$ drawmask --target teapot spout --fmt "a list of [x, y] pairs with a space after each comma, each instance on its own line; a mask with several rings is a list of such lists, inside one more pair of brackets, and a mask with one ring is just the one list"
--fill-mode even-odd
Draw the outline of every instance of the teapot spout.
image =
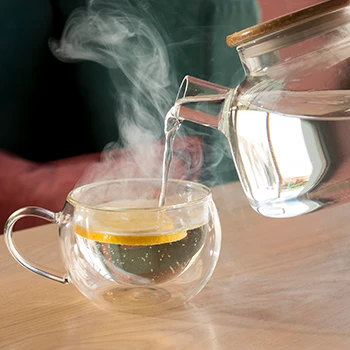
[[197, 123], [206, 126], [217, 128], [224, 113], [229, 110], [233, 94], [233, 90], [232, 89], [190, 76], [186, 76], [183, 80], [181, 84], [177, 95], [175, 104], [176, 112], [176, 117], [180, 119]]

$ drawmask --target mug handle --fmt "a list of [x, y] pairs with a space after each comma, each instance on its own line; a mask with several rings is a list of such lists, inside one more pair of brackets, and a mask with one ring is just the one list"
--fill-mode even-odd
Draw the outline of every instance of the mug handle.
[[14, 243], [13, 238], [13, 227], [16, 222], [20, 219], [28, 216], [41, 218], [53, 223], [57, 223], [58, 221], [59, 213], [55, 213], [49, 210], [38, 207], [24, 207], [14, 212], [8, 219], [5, 224], [4, 233], [5, 242], [9, 251], [16, 261], [25, 268], [39, 275], [53, 280], [61, 283], [66, 284], [70, 282], [66, 276], [59, 276], [41, 269], [26, 260], [18, 251]]

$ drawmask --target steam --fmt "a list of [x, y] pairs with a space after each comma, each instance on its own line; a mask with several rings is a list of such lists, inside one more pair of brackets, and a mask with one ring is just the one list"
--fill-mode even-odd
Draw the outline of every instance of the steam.
[[[79, 8], [72, 13], [66, 24], [60, 40], [52, 39], [49, 44], [54, 56], [63, 62], [92, 61], [108, 67], [111, 79], [115, 86], [118, 102], [116, 109], [116, 120], [119, 130], [119, 141], [124, 148], [118, 153], [112, 151], [121, 144], [108, 144], [102, 153], [103, 163], [90, 169], [79, 184], [99, 180], [126, 177], [161, 177], [163, 151], [154, 142], [164, 136], [164, 119], [168, 111], [174, 103], [179, 83], [176, 78], [176, 72], [171, 66], [166, 45], [164, 41], [165, 33], [141, 1], [137, 6], [126, 0], [113, 1], [109, 0], [90, 0], [86, 8]], [[175, 155], [172, 165], [170, 176], [198, 180], [198, 172], [208, 174], [209, 168], [215, 168], [224, 156], [222, 142], [206, 145], [206, 150], [191, 141], [186, 145], [175, 141], [174, 149]], [[203, 169], [203, 154], [209, 150], [209, 161]], [[188, 129], [181, 127], [178, 134], [186, 135]], [[200, 127], [195, 133], [202, 136], [206, 133]], [[189, 42], [196, 38], [187, 38]]]
[[[50, 49], [58, 59], [68, 62], [84, 60], [97, 62], [108, 68], [118, 95], [119, 107], [116, 111], [118, 117], [116, 121], [119, 127], [122, 144], [127, 147], [137, 145], [140, 141], [148, 143], [162, 136], [164, 116], [173, 102], [176, 85], [170, 75], [170, 65], [165, 44], [154, 24], [142, 7], [136, 8], [127, 1], [112, 2], [112, 1], [99, 0], [89, 2], [87, 8], [80, 8], [73, 12], [67, 22], [60, 40], [50, 40]], [[116, 77], [121, 75], [119, 69], [123, 72], [126, 79], [120, 82]]]

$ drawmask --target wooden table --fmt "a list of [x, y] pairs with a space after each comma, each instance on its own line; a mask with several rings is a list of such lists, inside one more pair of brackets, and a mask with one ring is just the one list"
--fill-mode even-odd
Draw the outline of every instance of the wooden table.
[[[161, 315], [150, 316], [120, 313], [111, 314], [102, 312], [81, 295], [73, 285], [62, 285], [30, 273], [14, 261], [7, 250], [1, 237], [0, 246], [0, 349], [151, 349], [280, 349], [350, 349], [350, 206], [346, 205], [293, 219], [267, 219], [256, 214], [248, 205], [238, 183], [214, 188], [214, 194], [223, 226], [223, 245], [218, 265], [213, 277], [203, 291], [185, 307], [173, 310]], [[29, 259], [62, 270], [58, 248], [57, 228], [52, 224], [18, 232], [14, 234], [17, 244]]]

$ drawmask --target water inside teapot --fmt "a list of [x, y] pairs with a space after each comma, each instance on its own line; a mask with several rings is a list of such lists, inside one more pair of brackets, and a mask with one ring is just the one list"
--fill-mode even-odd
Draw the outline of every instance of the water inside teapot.
[[[233, 145], [236, 162], [240, 163], [241, 182], [253, 208], [263, 215], [271, 217], [291, 217], [311, 212], [329, 206], [349, 201], [350, 142], [348, 136], [350, 129], [349, 113], [350, 103], [350, 90], [334, 91], [279, 91], [262, 93], [256, 96], [244, 95], [245, 100], [241, 100], [234, 118], [234, 131], [229, 133], [229, 142]], [[267, 113], [257, 115], [254, 111], [262, 111]], [[240, 109], [246, 109], [245, 113], [240, 112]]]

